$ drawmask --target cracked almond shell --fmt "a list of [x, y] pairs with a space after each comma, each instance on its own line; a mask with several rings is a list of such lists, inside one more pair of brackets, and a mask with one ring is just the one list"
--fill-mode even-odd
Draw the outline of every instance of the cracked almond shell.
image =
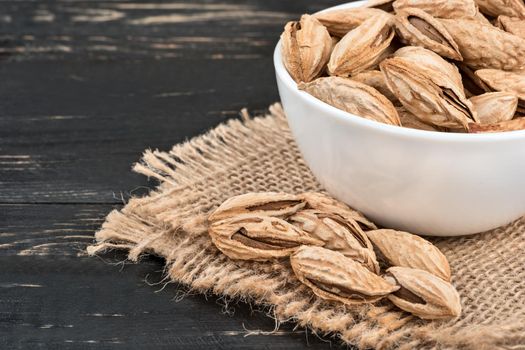
[[515, 93], [518, 96], [520, 105], [525, 104], [525, 71], [520, 71], [512, 72], [495, 69], [483, 69], [475, 71], [475, 75], [479, 78], [491, 89], [497, 91], [503, 91]]
[[362, 229], [365, 230], [377, 229], [376, 225], [370, 221], [361, 213], [351, 208], [342, 202], [339, 201], [322, 193], [316, 192], [305, 192], [298, 195], [302, 200], [306, 201], [305, 209], [314, 209], [329, 214], [334, 214], [343, 217], [345, 220], [357, 222]]
[[403, 310], [411, 313], [423, 319], [444, 319], [458, 317], [461, 313], [461, 304], [459, 294], [452, 284], [426, 271], [404, 267], [392, 267], [387, 270], [385, 278], [400, 287], [398, 290], [388, 296], [389, 300], [398, 307]]
[[324, 102], [334, 107], [355, 115], [371, 120], [387, 124], [396, 125], [400, 125], [399, 117], [393, 105], [388, 99], [373, 88], [353, 80], [339, 77], [323, 77], [309, 83], [301, 83], [298, 85], [299, 89], [304, 91]]
[[381, 229], [366, 232], [366, 234], [387, 264], [391, 266], [398, 266], [414, 268], [427, 271], [447, 281], [451, 278], [450, 266], [446, 258], [438, 248], [428, 241], [416, 235], [405, 232], [388, 229]]
[[379, 273], [379, 268], [373, 248], [372, 244], [357, 222], [352, 220], [347, 220], [336, 214], [331, 214], [311, 209], [306, 209], [298, 212], [289, 218], [288, 221], [314, 237], [324, 242], [323, 247], [340, 253], [360, 263], [374, 273]]
[[374, 16], [384, 14], [384, 11], [373, 8], [347, 8], [349, 9], [330, 10], [321, 12], [314, 15], [317, 20], [326, 27], [330, 34], [338, 37], [342, 37], [350, 31], [357, 27], [366, 20]]
[[406, 46], [399, 49], [394, 53], [394, 57], [398, 57], [414, 62], [412, 63], [421, 69], [426, 69], [427, 73], [432, 75], [437, 80], [448, 80], [454, 85], [454, 89], [458, 95], [461, 95], [461, 91], [463, 88], [461, 75], [458, 69], [455, 65], [448, 62], [431, 50], [416, 46]]
[[513, 118], [517, 108], [518, 102], [518, 98], [514, 93], [504, 92], [490, 92], [478, 96], [474, 96], [469, 99], [472, 103], [477, 113], [480, 124], [492, 124], [510, 120]]
[[289, 73], [296, 82], [304, 81], [307, 82], [311, 81], [320, 75], [323, 71], [329, 59], [332, 48], [332, 40], [326, 28], [316, 19], [312, 16], [308, 15], [302, 15], [300, 22], [288, 22], [281, 36], [282, 57], [284, 65]]
[[217, 221], [237, 215], [242, 214], [248, 214], [270, 216], [274, 217], [285, 218], [295, 213], [306, 205], [306, 201], [298, 196], [285, 193], [271, 192], [262, 192], [260, 193], [248, 193], [232, 197], [225, 201], [216, 209], [211, 213], [208, 219], [211, 222]]
[[441, 19], [441, 21], [457, 44], [465, 64], [475, 69], [490, 68], [506, 70], [518, 70], [525, 67], [525, 39], [503, 31], [493, 26], [487, 25], [475, 20], [459, 19]]
[[474, 0], [396, 0], [393, 5], [393, 7], [396, 12], [410, 8], [416, 8], [425, 11], [434, 17], [445, 18], [471, 18], [475, 17], [478, 11]]
[[350, 305], [375, 302], [400, 288], [387, 282], [379, 276], [371, 272], [364, 266], [338, 252], [335, 252], [321, 247], [303, 246], [298, 249], [290, 256], [290, 260], [292, 268], [299, 281], [309, 287], [318, 296], [324, 299], [337, 301]]
[[346, 34], [335, 46], [331, 54], [327, 67], [330, 75], [347, 77], [353, 75], [370, 68], [377, 64], [382, 57], [382, 55], [389, 47], [394, 35], [394, 31], [392, 25], [392, 15], [386, 13], [369, 18], [360, 25]]
[[408, 45], [420, 46], [430, 50], [442, 56], [459, 61], [463, 59], [457, 45], [444, 26], [436, 19], [429, 14], [422, 10], [414, 8], [406, 8], [408, 9], [398, 11], [395, 17], [395, 29], [402, 41]]
[[232, 259], [263, 261], [289, 256], [297, 248], [302, 245], [321, 245], [324, 243], [284, 220], [274, 217], [263, 216], [250, 214], [241, 214], [218, 221], [212, 222], [208, 228], [208, 232], [215, 246], [228, 257]]
[[401, 57], [395, 57], [383, 61], [380, 65], [381, 70], [384, 74], [389, 88], [401, 102], [405, 108], [426, 123], [437, 126], [451, 128], [461, 128], [468, 129], [468, 123], [477, 122], [477, 118], [470, 101], [465, 97], [463, 89], [459, 87], [450, 79], [428, 69], [415, 66], [412, 60]]

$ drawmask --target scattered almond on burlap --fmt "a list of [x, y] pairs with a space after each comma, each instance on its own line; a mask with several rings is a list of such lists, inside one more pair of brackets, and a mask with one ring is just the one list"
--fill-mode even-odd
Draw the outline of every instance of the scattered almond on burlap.
[[[477, 133], [521, 130], [521, 119], [525, 112], [525, 4], [520, 0], [373, 0], [359, 7], [323, 11], [311, 16], [304, 15], [299, 22], [288, 22], [281, 37], [282, 57], [285, 67], [301, 89], [324, 102], [349, 113], [382, 123], [428, 131]], [[508, 95], [483, 95], [488, 92], [504, 92]], [[514, 98], [509, 94], [516, 94], [519, 104], [514, 108]]]
[[448, 261], [438, 248], [419, 236], [400, 231], [379, 229], [359, 212], [324, 194], [311, 192], [294, 195], [283, 193], [268, 192], [264, 193], [249, 193], [233, 197], [227, 200], [208, 216], [208, 231], [212, 241], [219, 250], [231, 259], [241, 260], [289, 264], [299, 282], [310, 288], [312, 292], [320, 298], [349, 305], [369, 303], [387, 299], [401, 309], [424, 319], [455, 318], [461, 313], [459, 295], [451, 283], [451, 273]]
[[457, 291], [451, 284], [440, 278], [424, 270], [398, 266], [388, 268], [387, 273], [384, 279], [400, 287], [397, 291], [388, 295], [388, 299], [398, 307], [403, 310], [411, 313], [423, 319], [436, 319], [456, 317], [460, 315], [461, 311], [460, 297]]
[[400, 288], [396, 284], [392, 284], [354, 260], [343, 255], [343, 254], [325, 248], [312, 246], [302, 246], [290, 255], [290, 263], [293, 270], [298, 279], [304, 284], [312, 289], [315, 294], [324, 299], [338, 301], [347, 304], [359, 304], [377, 301]]

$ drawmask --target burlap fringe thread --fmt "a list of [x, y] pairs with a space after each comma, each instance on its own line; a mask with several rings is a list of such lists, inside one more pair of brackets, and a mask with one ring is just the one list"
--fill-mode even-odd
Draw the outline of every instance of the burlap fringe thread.
[[129, 251], [129, 260], [136, 261], [143, 252], [165, 257], [167, 276], [172, 280], [185, 284], [195, 291], [242, 299], [270, 308], [278, 322], [291, 320], [320, 334], [331, 334], [360, 349], [464, 348], [469, 349], [525, 349], [525, 218], [506, 227], [471, 237], [433, 240], [449, 259], [453, 273], [453, 283], [462, 295], [463, 315], [458, 320], [443, 322], [425, 322], [398, 311], [386, 302], [378, 305], [350, 307], [320, 300], [295, 279], [287, 263], [255, 263], [229, 260], [213, 246], [207, 234], [206, 215], [223, 201], [231, 196], [253, 191], [281, 191], [293, 193], [322, 190], [303, 161], [289, 131], [281, 106], [275, 103], [267, 116], [250, 118], [244, 113], [244, 120], [231, 120], [203, 135], [173, 147], [169, 152], [147, 150], [140, 162], [133, 167], [136, 172], [158, 179], [161, 184], [146, 197], [132, 199], [121, 211], [112, 211], [96, 236], [96, 244], [88, 248], [90, 255], [108, 249], [125, 249]]

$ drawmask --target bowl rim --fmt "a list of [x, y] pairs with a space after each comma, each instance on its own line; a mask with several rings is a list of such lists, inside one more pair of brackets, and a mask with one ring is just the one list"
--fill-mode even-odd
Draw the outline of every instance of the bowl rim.
[[[521, 130], [491, 133], [453, 133], [423, 130], [402, 127], [390, 125], [367, 119], [339, 109], [328, 104], [320, 100], [305, 92], [298, 89], [297, 84], [292, 78], [284, 66], [281, 56], [281, 40], [279, 40], [276, 45], [273, 56], [274, 65], [277, 76], [286, 86], [290, 90], [298, 94], [299, 98], [317, 106], [326, 113], [326, 116], [347, 124], [355, 124], [367, 129], [371, 129], [393, 135], [409, 138], [449, 141], [472, 142], [508, 141], [518, 139], [525, 139], [525, 130]], [[367, 0], [363, 0], [338, 5], [324, 9], [318, 12], [323, 12], [337, 9], [357, 7], [365, 3]]]

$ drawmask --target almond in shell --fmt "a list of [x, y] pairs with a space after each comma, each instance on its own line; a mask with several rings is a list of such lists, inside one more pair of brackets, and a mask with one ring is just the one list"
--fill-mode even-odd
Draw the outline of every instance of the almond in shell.
[[408, 45], [424, 47], [442, 56], [459, 61], [463, 59], [457, 45], [444, 26], [436, 19], [424, 11], [416, 8], [408, 8], [403, 10], [399, 10], [395, 17], [395, 23], [396, 31], [403, 42]]
[[505, 15], [513, 17], [525, 18], [525, 5], [523, 0], [476, 0], [477, 5], [478, 5], [481, 12], [491, 17], [497, 17], [501, 15]]
[[281, 36], [282, 57], [284, 65], [292, 77], [297, 82], [303, 81], [307, 82], [311, 81], [317, 77], [324, 71], [326, 63], [328, 62], [332, 48], [332, 40], [326, 28], [315, 18], [309, 15], [302, 15], [300, 22], [288, 22]]
[[370, 221], [361, 213], [351, 208], [345, 204], [329, 196], [319, 192], [305, 192], [297, 195], [306, 202], [305, 209], [314, 209], [328, 214], [332, 214], [340, 216], [346, 220], [351, 222], [356, 221], [363, 230], [370, 230], [377, 229], [376, 225]]
[[406, 46], [399, 49], [394, 53], [394, 57], [400, 57], [406, 60], [412, 61], [414, 65], [415, 65], [422, 69], [426, 69], [428, 74], [433, 75], [435, 79], [444, 80], [449, 80], [449, 82], [453, 84], [459, 95], [463, 88], [461, 75], [458, 69], [455, 65], [448, 62], [431, 50], [416, 46]]
[[388, 296], [389, 300], [398, 307], [403, 310], [411, 313], [423, 319], [444, 319], [458, 317], [461, 313], [461, 304], [459, 295], [456, 289], [448, 282], [426, 271], [404, 267], [390, 267], [384, 279], [401, 288]]
[[432, 72], [427, 68], [414, 66], [413, 60], [402, 57], [395, 57], [383, 61], [380, 65], [381, 70], [385, 75], [387, 83], [390, 89], [402, 103], [405, 108], [425, 123], [442, 127], [468, 129], [468, 123], [478, 122], [475, 112], [470, 101], [465, 97], [463, 89], [448, 78], [436, 72]]
[[428, 241], [418, 236], [406, 232], [387, 229], [381, 229], [366, 232], [366, 234], [387, 264], [391, 266], [400, 266], [414, 268], [427, 271], [447, 281], [451, 278], [450, 266], [446, 258], [437, 247]]
[[517, 108], [518, 102], [518, 98], [514, 93], [504, 92], [490, 92], [478, 96], [474, 96], [469, 99], [472, 103], [476, 111], [481, 124], [492, 124], [510, 120], [513, 118]]
[[330, 34], [338, 37], [342, 37], [352, 30], [356, 28], [366, 20], [372, 17], [385, 14], [385, 12], [381, 10], [373, 8], [349, 8], [347, 9], [329, 10], [320, 12], [314, 15], [315, 18], [326, 27]]
[[382, 57], [382, 55], [389, 47], [394, 35], [394, 30], [392, 24], [392, 15], [386, 13], [369, 18], [357, 27], [346, 34], [335, 46], [331, 54], [327, 67], [330, 75], [347, 77], [353, 75], [370, 68], [377, 64]]
[[478, 12], [477, 7], [474, 0], [396, 0], [393, 5], [393, 7], [396, 12], [410, 8], [416, 8], [425, 11], [434, 17], [443, 18], [472, 18], [476, 16]]
[[344, 111], [372, 120], [387, 124], [396, 125], [400, 125], [399, 117], [393, 105], [388, 99], [373, 88], [361, 83], [349, 79], [338, 77], [323, 77], [309, 83], [302, 83], [298, 85], [299, 89], [304, 91], [326, 103]]
[[389, 283], [359, 263], [349, 258], [338, 252], [320, 247], [306, 246], [302, 246], [293, 253], [290, 257], [291, 266], [296, 276], [302, 283], [311, 288], [316, 295], [324, 299], [337, 301], [350, 305], [369, 303], [374, 302], [399, 289], [399, 286]]
[[367, 236], [362, 230], [357, 222], [345, 220], [341, 216], [311, 209], [306, 209], [298, 212], [289, 218], [288, 221], [299, 228], [325, 243], [323, 247], [340, 253], [360, 263], [374, 273], [379, 273], [379, 268], [373, 248]]
[[458, 19], [441, 19], [441, 21], [447, 29], [449, 33], [457, 44], [465, 64], [475, 69], [489, 68], [505, 70], [517, 70], [525, 68], [525, 39], [503, 31], [496, 27], [484, 24], [476, 20]]
[[215, 246], [223, 253], [227, 256], [232, 259], [263, 261], [289, 256], [296, 249], [303, 244], [310, 245], [323, 245], [324, 243], [296, 227], [284, 220], [274, 217], [263, 216], [250, 214], [240, 214], [235, 216], [211, 223], [209, 227], [208, 232]]
[[475, 75], [487, 85], [491, 89], [494, 91], [504, 91], [513, 93], [517, 95], [519, 99], [519, 104], [522, 105], [525, 103], [525, 71], [506, 71], [495, 69], [482, 69], [476, 71]]
[[302, 198], [298, 196], [285, 193], [273, 192], [262, 192], [260, 193], [248, 193], [232, 197], [225, 201], [215, 210], [208, 216], [208, 221], [212, 222], [217, 221], [237, 215], [242, 214], [247, 214], [285, 218], [292, 215], [306, 206], [306, 201]]

